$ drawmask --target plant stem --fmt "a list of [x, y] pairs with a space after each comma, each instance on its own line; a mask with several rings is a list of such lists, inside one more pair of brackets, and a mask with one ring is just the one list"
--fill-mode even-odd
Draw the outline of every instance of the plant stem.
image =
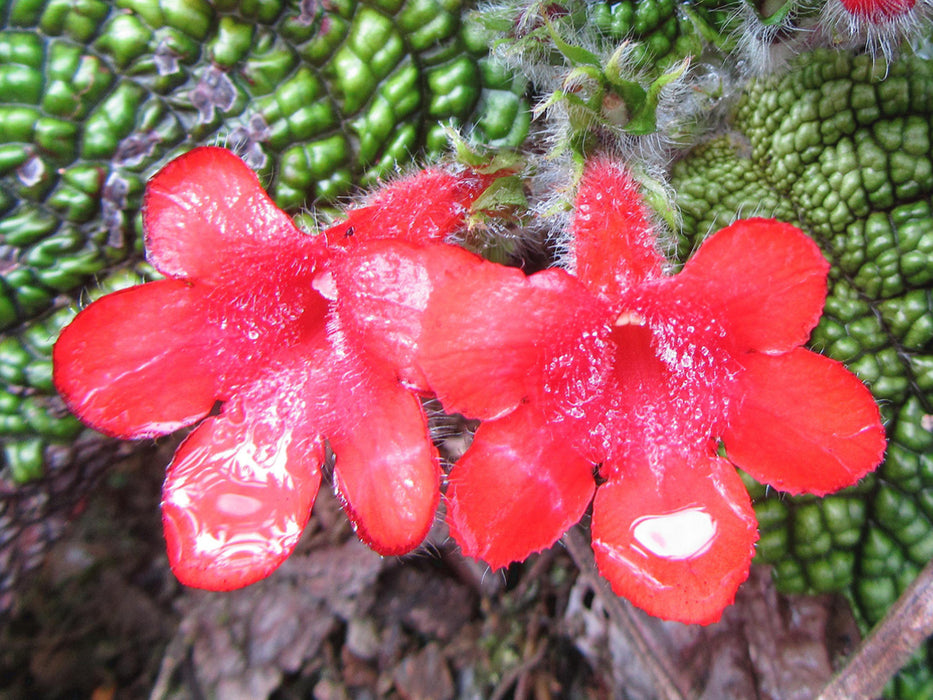
[[859, 646], [847, 663], [822, 690], [817, 700], [847, 700], [879, 697], [886, 684], [918, 648], [933, 632], [933, 562], [927, 564], [921, 572]]
[[672, 670], [676, 667], [660, 644], [652, 644], [635, 618], [630, 604], [614, 594], [605, 579], [600, 576], [596, 568], [588, 540], [578, 527], [574, 527], [564, 537], [562, 541], [579, 571], [600, 598], [611, 621], [625, 636], [645, 669], [652, 678], [658, 698], [665, 700], [684, 700], [686, 693], [675, 680], [676, 676]]

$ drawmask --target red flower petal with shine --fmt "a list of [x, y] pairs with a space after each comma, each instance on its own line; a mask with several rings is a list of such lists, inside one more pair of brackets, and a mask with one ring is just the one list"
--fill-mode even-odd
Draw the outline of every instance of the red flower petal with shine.
[[753, 477], [782, 491], [822, 495], [856, 483], [881, 462], [885, 448], [885, 435], [877, 406], [869, 390], [839, 362], [801, 348], [783, 355], [770, 356], [751, 353], [742, 359], [746, 369], [737, 378], [738, 408], [721, 436], [730, 459]]
[[422, 333], [423, 315], [436, 286], [446, 279], [472, 275], [483, 264], [479, 257], [460, 248], [442, 244], [414, 245], [389, 239], [370, 241], [354, 248], [352, 255], [336, 257], [331, 266], [336, 293], [336, 316], [348, 342], [357, 347], [365, 346], [368, 352], [382, 362], [395, 368], [404, 384], [424, 392], [430, 391], [417, 358]]
[[637, 184], [623, 167], [607, 159], [599, 159], [588, 164], [580, 182], [572, 225], [574, 264], [575, 275], [595, 293], [613, 301], [633, 285], [661, 276], [665, 260], [657, 249], [656, 236], [642, 202]]
[[440, 241], [461, 228], [472, 204], [502, 172], [486, 175], [464, 172], [454, 174], [438, 169], [426, 169], [415, 174], [386, 184], [375, 192], [364, 205], [348, 212], [346, 219], [324, 231], [328, 241], [339, 245], [377, 238], [390, 238], [394, 240], [421, 243], [432, 240]]
[[229, 364], [223, 352], [223, 336], [220, 329], [206, 321], [206, 294], [202, 289], [174, 280], [162, 280], [108, 294], [86, 307], [62, 332], [53, 350], [54, 382], [70, 410], [95, 429], [111, 436], [129, 439], [164, 435], [198, 420], [209, 412], [218, 396], [222, 374]]
[[525, 558], [532, 553], [549, 547], [580, 519], [591, 501], [595, 485], [592, 465], [572, 449], [566, 440], [555, 436], [542, 415], [533, 406], [522, 406], [504, 419], [481, 423], [469, 449], [453, 468], [449, 476], [447, 518], [452, 535], [466, 555], [483, 560], [495, 569]]
[[327, 434], [336, 457], [334, 472], [334, 487], [360, 539], [381, 555], [397, 555], [409, 552], [423, 541], [431, 527], [440, 497], [440, 471], [437, 454], [431, 442], [426, 420], [419, 401], [389, 377], [382, 374], [374, 367], [356, 382], [344, 376], [345, 386], [333, 400], [347, 405], [348, 417]]
[[572, 277], [561, 270], [548, 270], [526, 277], [518, 270], [482, 261], [478, 266], [459, 276], [449, 275], [437, 284], [423, 318], [420, 361], [428, 382], [448, 411], [489, 420], [505, 415], [527, 400], [541, 400], [553, 388], [556, 402], [573, 401], [576, 397], [564, 395], [563, 386], [552, 388], [543, 379], [551, 372], [566, 378], [574, 374], [574, 370], [591, 361], [599, 366], [601, 349], [589, 341], [591, 334], [601, 332], [609, 312]]
[[298, 249], [305, 249], [309, 260], [322, 254], [322, 242], [300, 232], [289, 217], [277, 207], [261, 186], [256, 175], [242, 160], [226, 149], [215, 147], [199, 147], [171, 161], [151, 179], [147, 186], [143, 203], [143, 218], [148, 259], [162, 273], [172, 277], [237, 283], [248, 268], [255, 266], [257, 260], [281, 260], [295, 257]]
[[702, 299], [728, 332], [728, 343], [739, 351], [752, 349], [764, 352], [786, 352], [806, 342], [821, 316], [826, 294], [826, 281], [829, 265], [815, 242], [794, 226], [774, 220], [760, 219], [739, 220], [705, 240], [675, 278], [680, 296], [685, 299]]
[[611, 480], [598, 488], [593, 507], [592, 539], [596, 562], [601, 573], [611, 584], [613, 591], [654, 616], [686, 623], [709, 624], [718, 621], [724, 608], [732, 603], [738, 586], [746, 580], [758, 535], [754, 512], [744, 485], [732, 466], [723, 460], [709, 455], [689, 459], [669, 453], [658, 478], [648, 467], [620, 468], [624, 476]]
[[169, 467], [163, 491], [163, 523], [170, 563], [177, 578], [185, 585], [212, 590], [233, 590], [265, 578], [290, 555], [306, 526], [321, 480], [320, 466], [324, 457], [323, 441], [302, 414], [302, 400], [294, 385], [280, 380], [272, 387], [258, 386], [227, 403], [221, 416], [208, 418], [182, 443]]

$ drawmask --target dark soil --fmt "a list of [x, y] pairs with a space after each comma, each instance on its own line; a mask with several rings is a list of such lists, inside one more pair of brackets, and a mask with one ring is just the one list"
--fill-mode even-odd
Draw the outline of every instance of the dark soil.
[[167, 443], [122, 460], [83, 502], [42, 566], [21, 583], [0, 632], [0, 698], [120, 698], [274, 698], [442, 700], [446, 699], [659, 698], [659, 689], [632, 646], [625, 624], [636, 625], [685, 697], [810, 699], [827, 680], [835, 663], [857, 643], [857, 632], [844, 604], [829, 597], [788, 599], [775, 593], [767, 570], [757, 568], [720, 624], [702, 628], [652, 620], [613, 598], [586, 567], [582, 572], [562, 544], [502, 573], [461, 557], [439, 521], [424, 547], [402, 559], [379, 557], [358, 542], [332, 496], [323, 491], [298, 551], [266, 581], [233, 593], [213, 593], [184, 589], [172, 577], [164, 551], [158, 503], [162, 476], [173, 446]]

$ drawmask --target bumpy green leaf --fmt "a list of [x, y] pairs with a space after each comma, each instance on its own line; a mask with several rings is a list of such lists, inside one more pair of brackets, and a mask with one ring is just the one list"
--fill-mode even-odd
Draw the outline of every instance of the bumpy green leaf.
[[[890, 442], [885, 462], [874, 475], [853, 488], [826, 499], [792, 498], [755, 488], [762, 535], [756, 560], [774, 565], [777, 585], [786, 592], [846, 591], [864, 625], [875, 624], [933, 554], [933, 152], [933, 60], [910, 54], [891, 64], [869, 57], [821, 51], [803, 56], [785, 77], [753, 82], [736, 107], [729, 133], [705, 145], [674, 167], [673, 180], [683, 214], [685, 233], [680, 252], [684, 255], [700, 237], [739, 216], [766, 215], [792, 221], [812, 235], [833, 264], [825, 316], [811, 337], [811, 346], [845, 363], [869, 385], [880, 404]], [[900, 681], [904, 695], [933, 686], [928, 668], [919, 665], [917, 673]]]
[[663, 70], [686, 57], [700, 55], [706, 42], [725, 48], [731, 43], [730, 36], [737, 26], [738, 16], [734, 4], [717, 0], [696, 0], [689, 2], [676, 2], [672, 0], [624, 0], [620, 2], [604, 1], [590, 4], [589, 19], [607, 38], [617, 42], [627, 40], [633, 43], [632, 58], [637, 64]]
[[50, 382], [49, 350], [59, 326], [87, 284], [117, 265], [141, 258], [138, 206], [146, 179], [167, 160], [200, 143], [222, 143], [239, 152], [257, 170], [278, 204], [289, 210], [328, 203], [357, 185], [369, 185], [419, 156], [436, 154], [447, 146], [446, 127], [457, 126], [477, 141], [498, 147], [520, 145], [531, 121], [524, 98], [525, 83], [488, 57], [489, 40], [482, 28], [463, 23], [461, 2], [450, 0], [335, 0], [323, 3], [290, 0], [10, 0], [0, 3], [0, 330], [7, 333], [0, 345], [0, 436], [6, 448], [0, 459], [0, 479], [20, 480], [40, 475], [49, 448], [73, 437], [80, 427], [61, 411]]

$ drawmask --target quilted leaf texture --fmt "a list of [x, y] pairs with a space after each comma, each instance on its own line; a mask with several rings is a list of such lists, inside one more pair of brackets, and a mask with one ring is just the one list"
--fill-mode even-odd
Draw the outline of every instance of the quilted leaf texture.
[[[857, 486], [821, 500], [752, 489], [762, 533], [756, 561], [773, 564], [778, 587], [787, 592], [845, 591], [866, 627], [876, 623], [933, 554], [933, 326], [933, 164], [930, 154], [933, 105], [933, 61], [909, 54], [892, 63], [820, 50], [801, 57], [788, 76], [754, 81], [734, 112], [731, 135], [708, 142], [675, 167], [673, 178], [687, 233], [680, 243], [684, 255], [706, 231], [726, 224], [739, 212], [753, 211], [792, 222], [811, 235], [832, 263], [825, 314], [810, 339], [811, 347], [842, 362], [869, 386], [881, 406], [889, 442], [886, 460], [876, 473]], [[896, 692], [903, 697], [918, 697], [933, 688], [930, 668], [920, 665], [898, 679]]]
[[[90, 0], [79, 5], [56, 2], [12, 2], [0, 7], [0, 122], [0, 237], [4, 262], [0, 276], [0, 327], [4, 360], [0, 437], [9, 447], [0, 458], [0, 475], [15, 482], [40, 475], [55, 437], [72, 437], [76, 427], [50, 388], [48, 347], [35, 347], [50, 313], [87, 300], [87, 290], [116, 266], [130, 266], [141, 259], [140, 209], [145, 181], [172, 158], [199, 145], [222, 142], [245, 158], [278, 205], [288, 210], [327, 204], [356, 188], [393, 176], [416, 157], [431, 156], [446, 148], [445, 126], [451, 125], [492, 146], [518, 146], [526, 136], [529, 120], [522, 78], [501, 69], [486, 55], [489, 46], [481, 30], [467, 26], [459, 5], [438, 0], [398, 2], [367, 0], [331, 3], [261, 2], [151, 2]], [[23, 422], [30, 410], [46, 418]]]

